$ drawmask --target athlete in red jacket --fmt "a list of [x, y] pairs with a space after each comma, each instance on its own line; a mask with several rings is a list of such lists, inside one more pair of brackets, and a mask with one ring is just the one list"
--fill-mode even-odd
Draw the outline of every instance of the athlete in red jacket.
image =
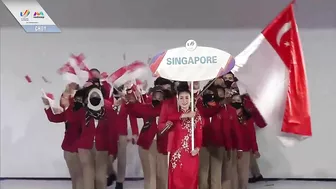
[[[237, 134], [238, 132], [241, 138], [237, 140], [238, 142], [238, 149], [242, 154], [237, 163], [237, 179], [232, 183], [240, 188], [247, 188], [248, 183], [250, 166], [250, 162], [251, 156], [255, 156], [254, 157], [259, 159], [260, 155], [258, 148], [255, 129], [254, 125], [258, 125], [260, 127], [265, 127], [266, 125], [265, 121], [263, 121], [262, 117], [258, 114], [257, 110], [254, 105], [247, 101], [242, 96], [238, 94], [234, 94], [232, 97], [232, 105], [236, 110], [238, 118], [239, 124], [240, 125], [237, 129]], [[235, 173], [232, 174], [235, 175]]]
[[139, 118], [143, 118], [144, 122], [144, 126], [141, 130], [137, 144], [139, 145], [139, 154], [141, 161], [143, 169], [144, 175], [144, 189], [161, 188], [165, 189], [167, 185], [167, 172], [166, 174], [167, 166], [166, 157], [158, 153], [162, 151], [165, 146], [157, 142], [158, 124], [158, 120], [161, 110], [161, 102], [163, 99], [163, 91], [157, 87], [153, 93], [152, 98], [152, 102], [149, 104], [139, 103], [129, 104], [128, 107], [130, 114], [135, 116]]
[[74, 123], [72, 124], [68, 122], [68, 121], [73, 114], [72, 110], [73, 106], [73, 98], [71, 95], [72, 92], [74, 92], [75, 88], [71, 88], [72, 84], [69, 84], [66, 91], [61, 96], [60, 104], [63, 109], [60, 109], [59, 112], [54, 114], [52, 108], [54, 107], [50, 107], [49, 100], [42, 98], [43, 102], [45, 105], [45, 112], [49, 121], [55, 123], [65, 123], [65, 131], [64, 138], [62, 144], [62, 148], [64, 152], [64, 156], [70, 175], [72, 183], [72, 189], [82, 189], [83, 185], [83, 180], [82, 171], [80, 163], [77, 152], [79, 151], [76, 144], [80, 134], [81, 130], [79, 124]]
[[[83, 170], [84, 184], [84, 189], [106, 188], [106, 179], [108, 155], [109, 151], [116, 148], [116, 139], [114, 143], [109, 142], [111, 138], [116, 137], [113, 133], [114, 128], [113, 124], [115, 117], [112, 113], [112, 104], [106, 100], [104, 100], [101, 90], [96, 85], [92, 85], [81, 90], [85, 91], [82, 97], [82, 102], [84, 106], [79, 108], [74, 114], [69, 121], [72, 124], [80, 124], [82, 131], [78, 143], [78, 150], [79, 156]], [[114, 145], [115, 147], [111, 147], [110, 145]]]

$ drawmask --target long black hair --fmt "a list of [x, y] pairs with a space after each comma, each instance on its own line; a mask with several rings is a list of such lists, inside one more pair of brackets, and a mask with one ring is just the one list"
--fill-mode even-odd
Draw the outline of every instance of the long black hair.
[[178, 95], [183, 92], [187, 92], [187, 93], [191, 94], [191, 92], [189, 88], [188, 82], [180, 82], [180, 83], [177, 87], [177, 95]]

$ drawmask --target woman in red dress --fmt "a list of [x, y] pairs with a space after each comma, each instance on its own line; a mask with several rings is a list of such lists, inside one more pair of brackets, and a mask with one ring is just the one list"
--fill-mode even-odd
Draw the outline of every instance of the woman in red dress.
[[[203, 123], [202, 119], [197, 110], [195, 111], [191, 111], [190, 102], [191, 104], [191, 94], [188, 85], [180, 85], [178, 88], [178, 104], [180, 111], [177, 110], [168, 117], [167, 127], [171, 127], [167, 132], [174, 132], [174, 137], [172, 141], [168, 141], [171, 145], [169, 160], [168, 185], [168, 189], [197, 189], [198, 187], [199, 154], [199, 151], [202, 144], [202, 127]], [[195, 147], [196, 148], [192, 149], [192, 129], [191, 118], [194, 117], [194, 127]]]

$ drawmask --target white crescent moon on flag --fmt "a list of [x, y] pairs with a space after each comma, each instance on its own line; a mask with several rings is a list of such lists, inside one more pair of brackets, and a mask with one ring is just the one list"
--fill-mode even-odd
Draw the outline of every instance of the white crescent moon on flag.
[[279, 31], [276, 37], [276, 41], [278, 46], [280, 46], [280, 41], [283, 35], [291, 29], [291, 22], [288, 22], [284, 24]]

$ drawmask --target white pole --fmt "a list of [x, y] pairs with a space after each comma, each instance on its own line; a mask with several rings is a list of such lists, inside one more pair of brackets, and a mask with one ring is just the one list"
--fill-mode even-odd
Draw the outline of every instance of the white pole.
[[[191, 120], [191, 149], [194, 150], [194, 132], [195, 128], [194, 130], [195, 125], [194, 121], [194, 117], [192, 117]], [[194, 93], [193, 86], [193, 82], [192, 80], [190, 85], [191, 89], [191, 111], [194, 111]]]

